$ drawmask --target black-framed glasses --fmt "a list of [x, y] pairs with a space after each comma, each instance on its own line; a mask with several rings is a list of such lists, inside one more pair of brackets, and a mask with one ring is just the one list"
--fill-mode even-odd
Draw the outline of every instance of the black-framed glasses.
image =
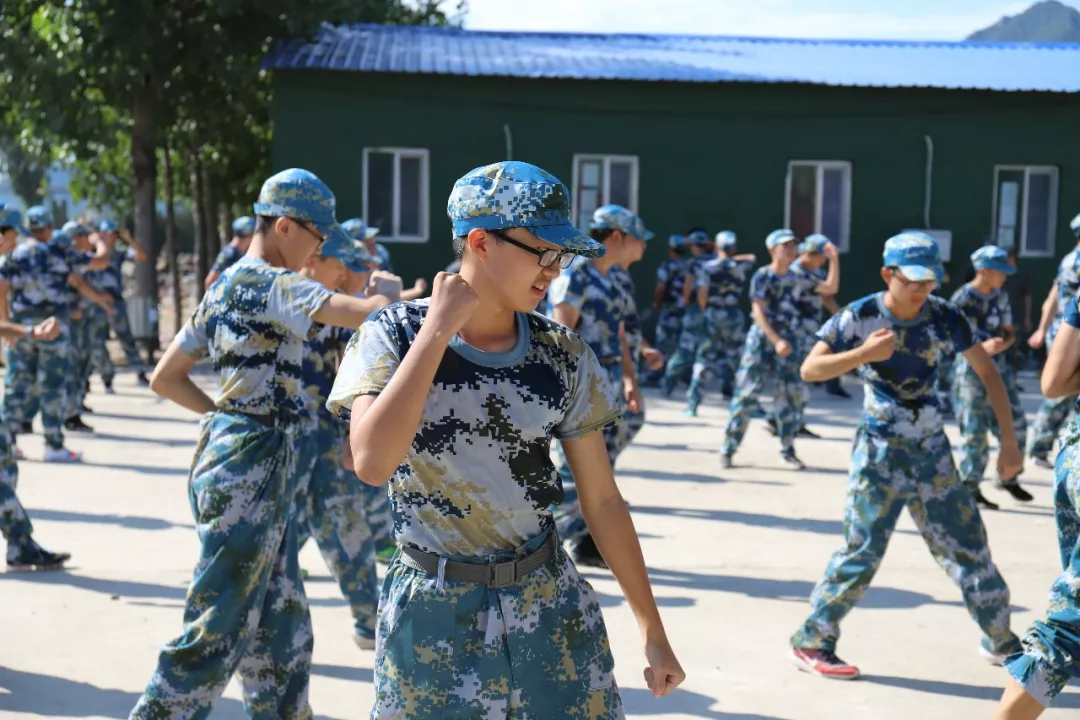
[[302, 221], [295, 220], [293, 221], [317, 239], [316, 253], [320, 252], [327, 239], [326, 237], [318, 233], [313, 227]]
[[939, 284], [937, 280], [916, 281], [908, 279], [897, 267], [890, 268], [893, 277], [900, 282], [902, 286], [908, 289], [917, 289], [929, 291], [931, 292], [937, 288]]
[[546, 268], [551, 266], [557, 262], [560, 269], [566, 270], [576, 257], [576, 253], [569, 251], [559, 251], [551, 249], [537, 249], [515, 240], [499, 230], [486, 230], [490, 234], [494, 235], [501, 240], [536, 256], [540, 266]]

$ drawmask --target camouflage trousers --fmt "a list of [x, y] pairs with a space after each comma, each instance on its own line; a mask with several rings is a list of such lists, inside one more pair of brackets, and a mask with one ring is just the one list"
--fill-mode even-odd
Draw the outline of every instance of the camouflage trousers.
[[[655, 347], [669, 359], [673, 356], [679, 342], [679, 336], [681, 331], [684, 309], [680, 307], [666, 307], [659, 312], [655, 332]], [[649, 380], [660, 383], [665, 373], [663, 368], [655, 371], [649, 370], [648, 375]]]
[[1019, 640], [1010, 630], [1009, 589], [992, 560], [982, 519], [969, 491], [958, 481], [949, 443], [943, 431], [922, 439], [885, 438], [871, 434], [862, 426], [856, 432], [847, 491], [844, 522], [846, 545], [832, 556], [824, 576], [812, 592], [810, 617], [791, 639], [792, 647], [834, 651], [840, 634], [839, 624], [867, 590], [879, 567], [901, 511], [906, 507], [937, 562], [960, 588], [969, 613], [985, 634], [984, 648], [1006, 654], [1019, 648]]
[[[63, 426], [69, 408], [68, 393], [71, 348], [68, 321], [61, 322], [61, 335], [51, 342], [38, 342], [25, 339], [9, 341], [6, 352], [5, 392], [3, 399], [3, 415], [9, 437], [14, 439], [22, 423], [32, 421], [40, 407], [46, 445], [53, 449], [62, 449], [64, 444]], [[28, 324], [40, 322], [42, 318], [14, 317], [13, 322]]]
[[18, 469], [5, 431], [0, 428], [0, 529], [9, 546], [18, 546], [29, 540], [32, 534], [32, 525], [26, 512], [19, 500], [16, 493], [18, 477]]
[[1080, 680], [1080, 585], [1076, 582], [1080, 573], [1080, 430], [1074, 422], [1065, 436], [1055, 464], [1055, 509], [1059, 544], [1063, 573], [1053, 584], [1050, 591], [1049, 607], [1044, 619], [1036, 621], [1028, 631], [1023, 642], [1023, 651], [1008, 658], [1004, 666], [1010, 674], [1036, 701], [1049, 707], [1070, 681]]
[[705, 324], [706, 334], [704, 342], [698, 347], [694, 358], [692, 380], [687, 396], [689, 409], [696, 410], [704, 396], [704, 387], [712, 378], [718, 378], [723, 386], [731, 387], [734, 381], [740, 353], [744, 345], [746, 336], [745, 315], [736, 308], [710, 309], [705, 313]]
[[1028, 455], [1032, 457], [1048, 457], [1061, 430], [1077, 403], [1079, 396], [1073, 395], [1056, 399], [1044, 399], [1040, 406], [1033, 424], [1027, 449]]
[[[959, 478], [970, 488], [975, 489], [981, 483], [989, 461], [990, 452], [987, 436], [990, 432], [1000, 441], [1000, 432], [985, 385], [962, 356], [954, 366], [953, 392], [955, 413], [961, 436]], [[998, 367], [1007, 391], [1012, 412], [1012, 418], [1019, 446], [1024, 448], [1026, 437], [1026, 417], [1022, 407], [1016, 385], [1015, 374], [1009, 365], [999, 363]]]
[[342, 466], [342, 431], [328, 418], [320, 418], [317, 427], [305, 432], [298, 438], [296, 512], [298, 547], [302, 548], [310, 536], [314, 537], [323, 558], [349, 603], [356, 630], [370, 635], [374, 632], [377, 607], [377, 584], [373, 538], [364, 513], [362, 483], [354, 473], [346, 471]]
[[[441, 586], [437, 578], [393, 561], [382, 584], [374, 666], [375, 703], [371, 715], [372, 720], [426, 720], [430, 718], [560, 718], [579, 720], [617, 720], [624, 717], [608, 636], [595, 592], [560, 548], [556, 557], [514, 586], [498, 588], [446, 580]], [[478, 561], [507, 561], [540, 547], [546, 538], [540, 535], [521, 548]]]
[[90, 376], [91, 364], [90, 321], [84, 310], [83, 316], [70, 319], [71, 340], [70, 351], [70, 364], [68, 374], [67, 397], [68, 402], [65, 419], [81, 414], [81, 408], [86, 396], [86, 384]]
[[109, 317], [103, 309], [97, 306], [93, 306], [87, 310], [86, 315], [89, 339], [92, 371], [98, 373], [105, 385], [111, 385], [115, 375], [115, 368], [108, 350], [107, 343], [110, 336], [110, 326]]
[[798, 421], [803, 411], [805, 385], [799, 375], [800, 359], [795, 351], [785, 358], [778, 356], [761, 331], [755, 327], [748, 336], [736, 377], [734, 397], [731, 404], [730, 415], [721, 452], [725, 456], [734, 455], [742, 442], [749, 422], [762, 407], [758, 399], [770, 378], [774, 381], [774, 412], [782, 451], [785, 455], [794, 454], [794, 439], [800, 427]]
[[[563, 492], [563, 500], [555, 510], [555, 518], [558, 535], [561, 540], [574, 543], [588, 535], [588, 529], [581, 511], [574, 478], [564, 452], [561, 442], [556, 442], [557, 460], [557, 470]], [[609, 459], [613, 470], [618, 456], [628, 445], [629, 431], [625, 417], [626, 410], [622, 382], [622, 367], [620, 362], [604, 368], [608, 376], [608, 380], [615, 388], [623, 414], [613, 423], [605, 427], [602, 432]]]
[[941, 357], [938, 367], [935, 383], [935, 389], [940, 408], [945, 415], [953, 414], [954, 410], [953, 403], [953, 389], [954, 365], [957, 357], [946, 354]]
[[685, 310], [682, 318], [682, 322], [674, 352], [668, 356], [668, 360], [661, 383], [664, 394], [669, 396], [691, 367], [699, 349], [706, 339], [706, 329], [704, 315], [696, 305]]
[[120, 344], [129, 367], [138, 370], [143, 370], [143, 360], [140, 355], [130, 327], [130, 321], [125, 301], [121, 298], [115, 301], [115, 314], [109, 318], [113, 334]]
[[247, 714], [253, 718], [311, 719], [308, 695], [313, 638], [309, 612], [298, 565], [296, 525], [291, 516], [295, 494], [295, 430], [269, 429], [248, 416], [217, 412], [203, 418], [189, 482], [189, 499], [202, 549], [185, 602], [183, 634], [162, 648], [155, 672], [130, 717], [151, 720], [162, 718], [206, 719], [234, 673], [239, 674]]

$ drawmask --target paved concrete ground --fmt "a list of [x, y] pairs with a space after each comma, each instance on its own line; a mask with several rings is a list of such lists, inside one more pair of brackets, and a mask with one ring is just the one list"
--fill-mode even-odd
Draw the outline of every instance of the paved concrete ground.
[[[829, 682], [798, 673], [787, 662], [787, 638], [805, 617], [808, 594], [840, 540], [844, 484], [858, 402], [834, 402], [816, 395], [810, 422], [825, 438], [799, 442], [798, 451], [816, 470], [799, 474], [779, 468], [776, 442], [755, 422], [733, 470], [720, 474], [715, 453], [727, 412], [718, 402], [706, 404], [699, 419], [683, 418], [680, 404], [650, 397], [650, 422], [620, 463], [621, 484], [633, 510], [666, 624], [690, 679], [675, 696], [654, 701], [644, 689], [638, 637], [628, 607], [608, 574], [588, 571], [604, 605], [629, 716], [752, 720], [989, 718], [1004, 681], [1002, 670], [985, 665], [976, 654], [979, 632], [962, 606], [958, 590], [936, 566], [905, 513], [873, 588], [845, 624], [841, 656], [861, 665], [866, 677], [857, 683]], [[156, 399], [121, 377], [116, 396], [91, 395], [97, 436], [72, 438], [70, 446], [87, 451], [86, 467], [40, 465], [41, 436], [26, 438], [19, 490], [43, 544], [75, 554], [70, 571], [58, 574], [0, 575], [0, 718], [125, 718], [152, 670], [159, 645], [179, 632], [182, 602], [197, 550], [184, 486], [196, 431], [195, 417]], [[986, 494], [1003, 501], [1004, 510], [986, 516], [995, 557], [1012, 589], [1017, 633], [1045, 608], [1047, 590], [1058, 569], [1049, 471], [1033, 469], [1024, 476], [1037, 501], [1023, 508], [989, 487]], [[318, 718], [365, 719], [371, 698], [371, 654], [358, 651], [350, 641], [350, 617], [314, 546], [304, 549], [316, 639], [311, 699]], [[236, 687], [232, 685], [213, 717], [243, 718]], [[1047, 719], [1076, 717], [1080, 693], [1072, 690]]]

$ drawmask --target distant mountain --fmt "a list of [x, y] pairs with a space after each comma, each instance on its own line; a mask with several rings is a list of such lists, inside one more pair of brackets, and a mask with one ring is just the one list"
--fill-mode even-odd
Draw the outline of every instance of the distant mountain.
[[1080, 11], [1055, 0], [1044, 0], [1037, 3], [1021, 14], [1002, 18], [999, 22], [968, 37], [968, 41], [1013, 42], [1071, 42], [1080, 43]]

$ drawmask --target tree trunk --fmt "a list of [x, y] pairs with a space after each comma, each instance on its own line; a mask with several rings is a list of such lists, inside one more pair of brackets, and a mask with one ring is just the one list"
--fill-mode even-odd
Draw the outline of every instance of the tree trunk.
[[228, 202], [219, 201], [218, 207], [219, 236], [222, 247], [229, 244], [232, 239], [232, 225], [233, 219], [231, 215]]
[[175, 193], [173, 173], [171, 159], [171, 148], [168, 138], [166, 137], [163, 156], [164, 164], [166, 204], [165, 250], [167, 258], [172, 288], [173, 329], [174, 337], [182, 329], [183, 317], [181, 283], [182, 274], [179, 267], [177, 243], [177, 229], [175, 213]]
[[206, 237], [206, 231], [200, 154], [193, 147], [191, 151], [192, 163], [191, 194], [193, 205], [193, 217], [196, 260], [195, 299], [200, 301], [204, 292], [204, 282], [209, 270], [211, 262], [208, 256], [208, 245]]
[[136, 97], [133, 106], [131, 141], [135, 207], [134, 226], [134, 239], [147, 253], [148, 259], [135, 265], [135, 292], [132, 304], [134, 320], [132, 327], [135, 335], [146, 341], [151, 358], [158, 348], [157, 315], [158, 294], [156, 271], [156, 261], [159, 249], [156, 245], [154, 230], [157, 194], [156, 144], [152, 122], [152, 107], [153, 97], [149, 89], [144, 88]]
[[204, 164], [201, 169], [201, 177], [203, 189], [203, 200], [204, 224], [207, 245], [212, 256], [216, 258], [221, 249], [220, 236], [217, 218], [217, 205], [210, 171], [208, 166]]

